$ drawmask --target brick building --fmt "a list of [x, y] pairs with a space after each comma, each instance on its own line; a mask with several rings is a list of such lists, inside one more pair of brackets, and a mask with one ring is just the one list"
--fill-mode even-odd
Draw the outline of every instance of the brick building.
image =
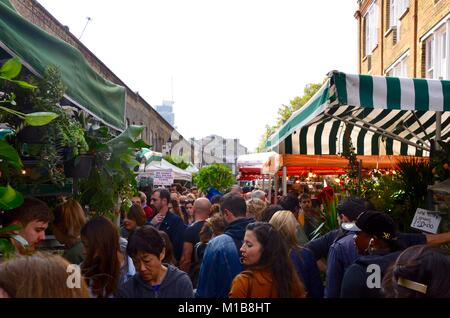
[[163, 147], [174, 133], [179, 135], [169, 123], [160, 115], [136, 92], [134, 92], [123, 82], [99, 59], [86, 47], [64, 26], [55, 18], [41, 5], [36, 0], [11, 0], [11, 2], [18, 12], [29, 21], [55, 36], [75, 47], [82, 53], [93, 69], [97, 71], [103, 77], [110, 81], [126, 88], [126, 117], [127, 125], [133, 124], [145, 126], [143, 138], [146, 142], [153, 146], [154, 151], [161, 151]]
[[355, 14], [358, 24], [359, 62], [358, 67], [359, 73], [366, 74], [405, 77], [417, 77], [441, 79], [450, 79], [450, 59], [448, 55], [450, 48], [450, 0], [358, 0], [359, 8]]

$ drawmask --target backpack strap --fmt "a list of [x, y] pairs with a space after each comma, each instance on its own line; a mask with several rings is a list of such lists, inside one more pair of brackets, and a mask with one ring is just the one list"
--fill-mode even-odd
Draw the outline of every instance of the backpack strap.
[[199, 247], [200, 247], [205, 243], [199, 242], [197, 242], [194, 247], [194, 263], [195, 263], [199, 262], [200, 258], [199, 251]]

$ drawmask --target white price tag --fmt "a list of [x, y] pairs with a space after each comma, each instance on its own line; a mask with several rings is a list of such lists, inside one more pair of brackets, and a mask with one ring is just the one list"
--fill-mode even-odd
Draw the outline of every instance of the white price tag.
[[438, 230], [439, 225], [441, 221], [441, 217], [438, 212], [430, 211], [423, 209], [418, 208], [411, 223], [411, 227], [425, 232], [432, 233], [436, 234]]

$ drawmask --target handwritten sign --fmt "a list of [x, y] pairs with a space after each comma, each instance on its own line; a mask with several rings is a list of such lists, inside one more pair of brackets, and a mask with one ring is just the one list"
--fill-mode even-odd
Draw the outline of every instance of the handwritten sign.
[[441, 221], [441, 217], [438, 212], [430, 211], [423, 209], [418, 208], [411, 223], [411, 227], [419, 230], [427, 232], [436, 234], [438, 230], [439, 225]]
[[153, 185], [169, 186], [173, 184], [173, 175], [172, 170], [168, 169], [169, 170], [158, 170], [154, 172], [153, 181]]

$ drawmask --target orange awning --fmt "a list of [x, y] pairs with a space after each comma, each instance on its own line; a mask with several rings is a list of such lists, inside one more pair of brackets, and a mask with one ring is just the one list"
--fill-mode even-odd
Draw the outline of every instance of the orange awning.
[[[288, 176], [298, 171], [300, 175], [304, 171], [310, 172], [309, 171], [319, 174], [328, 174], [325, 172], [330, 172], [330, 174], [342, 174], [344, 170], [348, 168], [349, 162], [347, 158], [335, 155], [294, 155], [288, 154], [281, 156], [280, 166], [287, 166]], [[415, 158], [421, 161], [429, 161], [428, 157], [395, 156], [394, 156], [357, 156], [357, 160], [362, 160], [362, 168], [367, 170], [376, 169], [395, 169], [398, 161], [401, 160]]]

